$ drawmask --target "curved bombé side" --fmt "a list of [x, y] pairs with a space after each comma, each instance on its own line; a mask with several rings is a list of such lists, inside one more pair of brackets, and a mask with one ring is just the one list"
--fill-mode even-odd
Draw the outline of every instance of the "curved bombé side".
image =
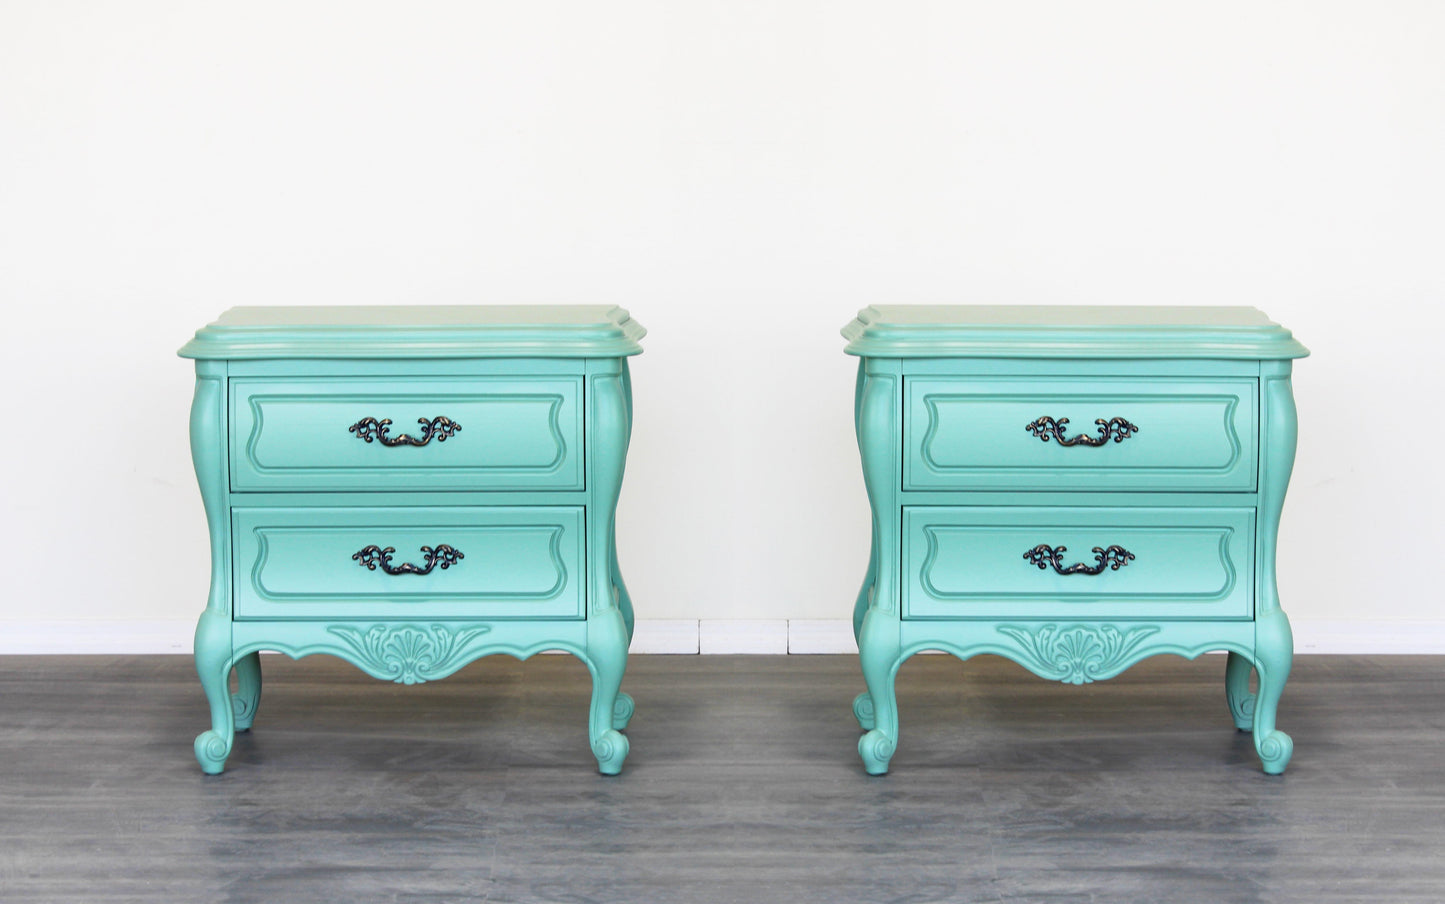
[[[1261, 405], [1262, 411], [1261, 480], [1259, 498], [1254, 666], [1258, 676], [1258, 690], [1253, 701], [1252, 722], [1254, 744], [1266, 774], [1282, 774], [1294, 752], [1292, 738], [1276, 728], [1277, 707], [1292, 666], [1293, 643], [1291, 627], [1280, 602], [1277, 583], [1276, 556], [1281, 513], [1296, 454], [1298, 423], [1291, 382], [1291, 361], [1261, 362]], [[1247, 706], [1239, 681], [1240, 667], [1227, 668], [1226, 688], [1230, 697], [1240, 701], [1234, 714], [1238, 723]]]
[[587, 621], [587, 658], [593, 669], [593, 691], [589, 719], [590, 744], [603, 774], [618, 774], [629, 750], [629, 740], [617, 730], [619, 721], [624, 726], [632, 714], [631, 699], [619, 693], [626, 664], [630, 633], [623, 607], [624, 590], [615, 563], [615, 513], [624, 471], [630, 428], [627, 378], [620, 359], [589, 360], [587, 370], [589, 484], [592, 503], [588, 514], [587, 563], [589, 610]]
[[[221, 772], [233, 746], [237, 709], [229, 690], [228, 679], [233, 666], [231, 624], [230, 526], [227, 515], [228, 497], [225, 402], [226, 366], [225, 361], [196, 361], [197, 379], [190, 416], [190, 439], [193, 463], [208, 524], [212, 573], [207, 604], [197, 624], [194, 649], [196, 667], [211, 713], [212, 727], [195, 738], [195, 754], [203, 770], [211, 775]], [[253, 670], [250, 663], [243, 671], [241, 707], [245, 726], [249, 726], [260, 696], [259, 662]]]
[[900, 655], [901, 639], [899, 569], [899, 521], [897, 509], [898, 464], [899, 449], [892, 439], [898, 435], [901, 385], [896, 361], [863, 360], [865, 374], [857, 410], [857, 431], [865, 482], [872, 512], [873, 534], [872, 591], [858, 629], [860, 660], [868, 695], [855, 700], [853, 712], [867, 732], [860, 738], [858, 748], [867, 772], [876, 775], [885, 774], [897, 744], [898, 724], [894, 678]]

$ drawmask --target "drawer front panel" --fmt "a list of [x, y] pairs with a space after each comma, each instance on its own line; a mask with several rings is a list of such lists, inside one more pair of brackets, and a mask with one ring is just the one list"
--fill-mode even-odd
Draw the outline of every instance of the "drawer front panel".
[[1172, 378], [1007, 378], [981, 377], [908, 378], [905, 433], [904, 490], [926, 491], [963, 489], [1060, 490], [1127, 489], [1157, 491], [1254, 491], [1257, 473], [1256, 380], [1235, 378], [1204, 381]]
[[1254, 509], [1245, 508], [1017, 507], [908, 507], [903, 510], [904, 555], [903, 610], [904, 618], [1200, 618], [1245, 619], [1253, 617]]
[[242, 618], [579, 618], [584, 617], [584, 508], [579, 506], [524, 507], [385, 508], [381, 507], [237, 508], [232, 510], [235, 557], [235, 617]]
[[231, 381], [232, 430], [230, 435], [233, 491], [438, 489], [583, 491], [584, 471], [581, 377], [560, 376], [528, 378], [461, 377], [449, 379], [393, 377], [383, 381], [354, 378], [284, 379], [238, 378]]

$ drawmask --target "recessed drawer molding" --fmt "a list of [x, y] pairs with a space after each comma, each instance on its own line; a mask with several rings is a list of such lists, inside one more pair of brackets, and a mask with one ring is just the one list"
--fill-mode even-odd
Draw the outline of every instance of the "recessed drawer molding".
[[[585, 588], [579, 578], [584, 552], [582, 507], [395, 508], [324, 508], [236, 508], [233, 513], [237, 561], [236, 614], [238, 618], [330, 617], [343, 610], [350, 617], [376, 617], [418, 607], [430, 617], [459, 616], [581, 618]], [[395, 548], [431, 548], [420, 567], [409, 562], [387, 567]], [[464, 566], [445, 561], [457, 548], [424, 546], [439, 533], [466, 549]], [[388, 537], [385, 548], [374, 542], [377, 536]]]
[[[360, 378], [312, 379], [238, 378], [232, 381], [232, 489], [237, 492], [303, 490], [376, 491], [413, 489], [515, 491], [538, 490], [583, 490], [581, 379], [576, 377], [500, 378], [473, 377], [448, 379], [398, 378], [382, 381]], [[391, 432], [394, 423], [417, 423], [416, 435]]]
[[[1064, 615], [1247, 618], [1252, 614], [1253, 509], [1242, 508], [906, 507], [903, 513], [905, 548], [904, 618], [1007, 616], [1027, 611], [1032, 617], [1059, 617]], [[1091, 549], [1099, 559], [1094, 566], [1049, 567], [1058, 547]], [[1018, 553], [1043, 534], [1053, 542], [1034, 546], [1022, 560]], [[1042, 572], [1030, 555], [1048, 556]]]
[[[1253, 491], [1256, 481], [1256, 380], [1246, 379], [1203, 381], [1170, 379], [907, 377], [905, 490], [1060, 490]], [[1096, 424], [1096, 436], [1068, 430], [1073, 424]]]

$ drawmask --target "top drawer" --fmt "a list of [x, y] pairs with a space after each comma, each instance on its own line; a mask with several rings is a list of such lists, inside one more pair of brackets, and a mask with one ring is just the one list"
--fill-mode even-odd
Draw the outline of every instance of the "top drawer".
[[582, 378], [578, 376], [510, 377], [472, 377], [304, 378], [235, 378], [231, 380], [231, 479], [233, 491], [527, 490], [580, 491], [584, 489]]
[[1254, 491], [1257, 472], [1256, 380], [1246, 378], [1199, 380], [1184, 378], [1033, 378], [972, 376], [906, 378], [904, 489], [915, 491], [960, 490], [1027, 490]]

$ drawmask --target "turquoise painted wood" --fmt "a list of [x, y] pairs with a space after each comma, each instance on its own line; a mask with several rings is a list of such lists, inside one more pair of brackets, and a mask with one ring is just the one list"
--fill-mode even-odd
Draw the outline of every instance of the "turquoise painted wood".
[[[1246, 508], [1079, 507], [1059, 499], [1059, 504], [975, 507], [904, 507], [902, 535], [905, 550], [902, 618], [1016, 617], [1022, 606], [1038, 618], [1252, 618], [1253, 608], [1254, 509]], [[1041, 545], [1059, 551], [1066, 570], [1077, 564], [1095, 567], [1101, 556], [1091, 550], [1118, 547], [1128, 552], [1129, 559], [1108, 558], [1100, 574], [1061, 574], [1041, 557], [1032, 562], [1025, 556]]]
[[936, 359], [989, 358], [1041, 360], [1057, 359], [1092, 360], [1287, 360], [1307, 356], [1308, 350], [1285, 329], [1256, 308], [1240, 306], [1029, 306], [879, 305], [865, 308], [843, 330], [847, 353], [867, 358]]
[[521, 358], [617, 358], [640, 354], [645, 329], [622, 308], [598, 305], [547, 305], [491, 306], [461, 305], [453, 306], [248, 306], [229, 309], [211, 324], [204, 327], [180, 350], [180, 356], [200, 360], [240, 361], [290, 359], [415, 359], [419, 360]]
[[[1178, 491], [1254, 491], [1257, 471], [1256, 378], [1223, 378], [1207, 381], [1168, 376], [1081, 379], [1077, 376], [1037, 378], [1001, 377], [930, 377], [909, 375], [905, 379], [907, 394], [905, 488], [909, 490], [952, 489], [1070, 490], [1079, 488]], [[1118, 426], [1109, 430], [1110, 440], [1095, 447], [1082, 442], [1099, 437], [1103, 422], [1117, 419], [1146, 427], [1123, 435]], [[1033, 433], [1021, 427], [1043, 416], [1054, 422]], [[1059, 435], [1067, 442], [1083, 436], [1078, 445], [1060, 445]]]
[[[246, 508], [232, 507], [234, 552], [238, 570], [234, 608], [236, 618], [393, 618], [412, 609], [432, 618], [585, 618], [585, 510], [582, 506], [338, 507]], [[390, 549], [391, 567], [426, 567], [427, 551], [446, 543], [454, 552], [426, 573], [387, 574], [379, 552], [368, 548]]]
[[[349, 376], [311, 379], [234, 377], [230, 382], [232, 488], [241, 491], [342, 489], [584, 490], [582, 373], [552, 375], [447, 377], [393, 376], [382, 379]], [[437, 416], [446, 416], [453, 424], [438, 426], [434, 439], [421, 446], [384, 444], [403, 435], [418, 438]]]
[[1292, 659], [1292, 638], [1276, 587], [1275, 558], [1279, 519], [1294, 459], [1298, 428], [1290, 384], [1292, 360], [1309, 352], [1286, 330], [1253, 308], [880, 306], [866, 309], [842, 331], [860, 362], [855, 397], [855, 417], [865, 482], [873, 512], [873, 542], [865, 578], [853, 611], [866, 689], [854, 702], [865, 769], [885, 774], [900, 737], [894, 682], [902, 662], [921, 650], [938, 649], [965, 659], [984, 653], [1005, 656], [1047, 679], [1078, 685], [1111, 678], [1145, 657], [1168, 653], [1192, 658], [1212, 650], [1228, 651], [1224, 694], [1235, 727], [1250, 731], [1265, 772], [1283, 773], [1293, 753], [1292, 740], [1276, 727], [1277, 710]]
[[593, 679], [587, 738], [602, 773], [617, 774], [627, 755], [632, 699], [620, 691], [633, 625], [632, 604], [618, 567], [614, 523], [632, 420], [629, 356], [639, 353], [643, 329], [621, 309], [603, 306], [461, 307], [235, 308], [204, 328], [180, 352], [196, 361], [197, 382], [190, 423], [192, 455], [209, 526], [212, 572], [208, 601], [196, 630], [195, 663], [211, 711], [211, 726], [197, 737], [194, 751], [204, 772], [221, 773], [237, 732], [252, 727], [262, 688], [259, 650], [339, 656], [376, 678], [409, 685], [444, 678], [480, 656], [503, 653], [522, 658], [556, 648], [584, 661]]

